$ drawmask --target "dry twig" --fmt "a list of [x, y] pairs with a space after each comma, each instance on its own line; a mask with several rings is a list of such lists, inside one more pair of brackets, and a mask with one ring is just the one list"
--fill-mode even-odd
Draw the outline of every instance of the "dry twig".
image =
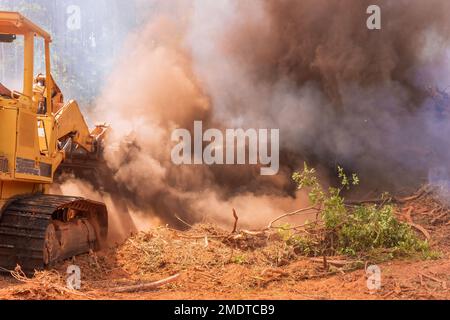
[[176, 274], [176, 275], [151, 283], [147, 283], [129, 286], [117, 287], [110, 290], [111, 292], [120, 293], [129, 293], [136, 292], [140, 291], [153, 290], [162, 286], [170, 283], [175, 281], [179, 278], [180, 274]]
[[231, 234], [232, 234], [236, 233], [237, 229], [238, 221], [239, 219], [237, 214], [234, 208], [232, 210], [233, 216], [235, 220], [234, 222], [234, 226], [232, 231]]
[[81, 296], [89, 299], [93, 298], [88, 295], [76, 290], [70, 289], [65, 286], [57, 284], [58, 281], [55, 281], [55, 279], [61, 281], [61, 277], [59, 273], [55, 271], [47, 271], [35, 274], [34, 278], [28, 278], [22, 270], [20, 266], [16, 266], [15, 270], [10, 272], [13, 278], [23, 283], [32, 284], [40, 288], [53, 289], [60, 293], [66, 293]]
[[337, 260], [330, 260], [324, 257], [320, 258], [311, 258], [310, 260], [313, 262], [320, 263], [324, 264], [324, 266], [332, 265], [336, 267], [341, 267], [360, 261], [355, 261]]
[[309, 207], [301, 209], [288, 213], [282, 215], [271, 221], [268, 225], [266, 229], [266, 230], [274, 228], [278, 228], [273, 226], [274, 224], [275, 223], [287, 217], [291, 217], [292, 216], [301, 214], [305, 214], [311, 211], [317, 211], [321, 209], [316, 206], [312, 206], [310, 207]]
[[422, 233], [428, 241], [429, 240], [431, 239], [431, 235], [430, 234], [425, 228], [420, 225], [413, 223], [408, 223], [410, 226], [416, 229]]
[[183, 223], [185, 225], [189, 227], [189, 228], [193, 228], [193, 227], [192, 225], [188, 223], [176, 214], [174, 215], [176, 219]]
[[[413, 195], [408, 197], [401, 198], [395, 197], [391, 197], [389, 200], [393, 202], [402, 204], [419, 199], [425, 195], [430, 193], [432, 191], [427, 187], [425, 186], [420, 189]], [[386, 202], [386, 199], [381, 198], [377, 198], [375, 199], [357, 200], [353, 200], [345, 201], [346, 206], [347, 205], [351, 205], [370, 204], [382, 204]]]

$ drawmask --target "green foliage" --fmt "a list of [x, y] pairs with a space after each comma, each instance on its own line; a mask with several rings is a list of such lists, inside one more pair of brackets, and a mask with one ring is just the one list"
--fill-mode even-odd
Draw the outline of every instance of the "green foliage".
[[403, 223], [397, 220], [394, 213], [394, 208], [389, 202], [389, 195], [382, 195], [387, 204], [379, 206], [371, 205], [363, 205], [350, 207], [345, 205], [341, 192], [359, 184], [359, 178], [355, 173], [348, 177], [343, 168], [338, 167], [337, 174], [340, 180], [340, 188], [330, 187], [326, 192], [321, 186], [314, 169], [308, 167], [305, 163], [303, 171], [294, 173], [292, 177], [299, 189], [307, 189], [309, 193], [309, 198], [312, 204], [320, 209], [320, 216], [323, 223], [323, 229], [320, 233], [309, 232], [299, 235], [291, 235], [288, 240], [289, 244], [295, 246], [298, 252], [306, 255], [339, 254], [354, 256], [370, 256], [380, 252], [388, 252], [390, 257], [405, 256], [422, 253], [424, 257], [431, 257], [435, 256], [430, 251], [428, 243], [419, 239], [408, 224]]
[[394, 215], [393, 207], [390, 205], [385, 205], [380, 207], [372, 206], [359, 206], [349, 213], [346, 221], [338, 231], [339, 243], [339, 250], [341, 254], [356, 255], [361, 252], [370, 252], [380, 248], [392, 249], [392, 252], [396, 255], [408, 255], [420, 252], [425, 252], [429, 250], [427, 242], [419, 240], [409, 225], [398, 221]]
[[308, 256], [315, 255], [316, 251], [316, 247], [317, 243], [315, 243], [310, 239], [299, 235], [294, 233], [292, 226], [287, 223], [277, 227], [277, 233], [279, 238], [286, 243], [289, 247], [293, 247], [298, 255], [299, 254]]
[[316, 172], [314, 168], [309, 168], [305, 162], [304, 164], [304, 168], [302, 173], [296, 172], [293, 174], [292, 178], [297, 185], [298, 185], [298, 189], [306, 188], [310, 188], [309, 197], [311, 203], [315, 205], [324, 201], [325, 195], [320, 184], [318, 179], [316, 175]]
[[293, 247], [295, 251], [296, 254], [307, 256], [316, 256], [321, 254], [320, 249], [319, 243], [315, 241], [314, 240], [314, 239], [310, 237], [306, 237], [298, 235], [293, 235], [287, 242], [287, 244]]
[[289, 241], [289, 238], [290, 240], [292, 236], [291, 225], [287, 223], [278, 227], [277, 232], [278, 232], [278, 236], [284, 241]]

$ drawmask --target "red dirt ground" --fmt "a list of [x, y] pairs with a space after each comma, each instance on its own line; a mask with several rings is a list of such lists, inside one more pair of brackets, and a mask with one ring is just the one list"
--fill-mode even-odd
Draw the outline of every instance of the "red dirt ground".
[[[223, 231], [213, 226], [196, 226], [192, 231], [182, 232], [162, 228], [132, 236], [124, 244], [101, 252], [84, 255], [58, 265], [51, 271], [38, 272], [34, 278], [17, 280], [9, 275], [0, 276], [0, 299], [135, 299], [139, 300], [172, 299], [389, 299], [450, 299], [450, 214], [435, 201], [428, 197], [407, 202], [398, 208], [399, 218], [424, 227], [430, 233], [432, 249], [441, 252], [441, 258], [434, 260], [413, 259], [392, 261], [379, 264], [382, 272], [382, 288], [375, 292], [369, 291], [366, 284], [367, 278], [364, 268], [352, 271], [336, 268], [324, 272], [323, 263], [304, 257], [291, 258], [280, 240], [265, 239], [251, 244], [254, 248], [237, 249], [225, 244], [220, 237]], [[112, 293], [112, 288], [159, 280], [177, 273], [181, 274], [178, 279], [153, 291], [130, 293]], [[65, 286], [65, 271], [70, 263], [80, 266], [82, 273], [82, 287], [80, 291], [68, 290]], [[204, 237], [207, 233], [208, 242]]]

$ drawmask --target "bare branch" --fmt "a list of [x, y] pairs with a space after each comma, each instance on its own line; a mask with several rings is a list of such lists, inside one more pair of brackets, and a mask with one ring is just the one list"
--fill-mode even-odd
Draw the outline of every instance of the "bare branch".
[[166, 284], [173, 282], [179, 278], [180, 274], [176, 274], [176, 275], [160, 280], [155, 282], [143, 284], [129, 286], [119, 287], [114, 288], [110, 290], [111, 292], [120, 293], [128, 293], [142, 291], [150, 290], [158, 288]]
[[234, 208], [233, 207], [232, 211], [234, 219], [235, 219], [234, 224], [233, 231], [230, 233], [232, 234], [236, 233], [237, 229], [238, 220], [239, 220], [238, 216]]
[[193, 228], [193, 226], [185, 221], [180, 217], [176, 214], [175, 215], [174, 214], [175, 218], [190, 228]]
[[302, 214], [306, 214], [311, 211], [318, 211], [321, 209], [316, 206], [312, 206], [310, 207], [309, 207], [301, 209], [288, 213], [282, 215], [278, 217], [270, 222], [266, 229], [269, 229], [276, 228], [278, 227], [274, 227], [273, 224], [287, 217], [289, 217]]

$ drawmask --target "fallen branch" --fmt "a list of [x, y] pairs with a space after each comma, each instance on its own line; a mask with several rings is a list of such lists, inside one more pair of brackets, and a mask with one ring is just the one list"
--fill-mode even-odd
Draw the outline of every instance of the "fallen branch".
[[413, 195], [408, 197], [400, 198], [394, 196], [387, 199], [379, 198], [374, 199], [358, 200], [351, 200], [345, 201], [346, 206], [347, 205], [352, 205], [373, 204], [380, 204], [385, 203], [388, 199], [392, 202], [402, 204], [416, 200], [427, 194], [431, 192], [432, 191], [426, 188], [427, 187], [422, 187], [417, 193]]
[[426, 188], [421, 188], [416, 194], [409, 197], [399, 198], [394, 197], [395, 202], [402, 203], [404, 203], [416, 200], [429, 193], [430, 191], [424, 189]]
[[171, 230], [175, 233], [175, 236], [186, 239], [204, 239], [205, 237], [205, 236], [209, 238], [210, 239], [223, 239], [229, 237], [226, 235], [221, 235], [223, 236], [218, 235], [197, 235], [199, 236], [194, 235], [190, 236], [191, 235], [186, 235], [179, 233], [175, 230]]
[[410, 222], [408, 222], [409, 225], [414, 228], [421, 232], [425, 237], [428, 240], [432, 239], [430, 234], [425, 228], [420, 225]]
[[413, 212], [413, 208], [411, 205], [407, 210], [405, 214], [405, 219], [407, 224], [419, 231], [424, 235], [427, 240], [431, 240], [431, 236], [429, 232], [423, 227], [422, 226], [415, 223], [414, 222], [411, 216], [412, 210]]
[[271, 221], [267, 227], [266, 230], [269, 229], [276, 228], [278, 227], [273, 227], [273, 224], [287, 217], [290, 217], [296, 215], [308, 213], [310, 211], [319, 211], [320, 209], [316, 206], [312, 206], [310, 207], [309, 207], [301, 209], [288, 213], [282, 215]]
[[441, 284], [442, 288], [445, 290], [447, 290], [447, 282], [436, 278], [431, 276], [424, 273], [420, 273], [421, 280], [423, 283], [423, 277], [436, 282]]
[[242, 230], [239, 232], [245, 235], [254, 236], [265, 236], [266, 234], [266, 232], [264, 231], [256, 231], [246, 230]]
[[331, 265], [337, 267], [343, 267], [347, 265], [359, 262], [362, 262], [360, 261], [352, 261], [338, 260], [330, 260], [326, 258], [322, 257], [323, 258], [310, 258], [310, 259], [312, 262], [321, 263], [325, 265]]
[[421, 277], [422, 275], [423, 277], [436, 282], [440, 283], [443, 281], [431, 276], [424, 273], [420, 273]]
[[152, 290], [175, 281], [179, 278], [180, 274], [175, 275], [155, 282], [143, 284], [129, 286], [117, 287], [109, 290], [112, 292], [117, 293], [131, 293], [141, 291]]
[[432, 219], [431, 224], [433, 224], [433, 225], [440, 220], [448, 215], [448, 211], [447, 211], [445, 212], [444, 212], [440, 214], [434, 218]]
[[[315, 225], [316, 227], [320, 227], [324, 225], [323, 222], [323, 221], [316, 220], [314, 221], [308, 222], [303, 224], [290, 227], [281, 226], [273, 227], [271, 228], [274, 229], [278, 229], [286, 231], [291, 230], [305, 229], [301, 231], [306, 231], [308, 226]], [[318, 228], [317, 230], [319, 230]]]

